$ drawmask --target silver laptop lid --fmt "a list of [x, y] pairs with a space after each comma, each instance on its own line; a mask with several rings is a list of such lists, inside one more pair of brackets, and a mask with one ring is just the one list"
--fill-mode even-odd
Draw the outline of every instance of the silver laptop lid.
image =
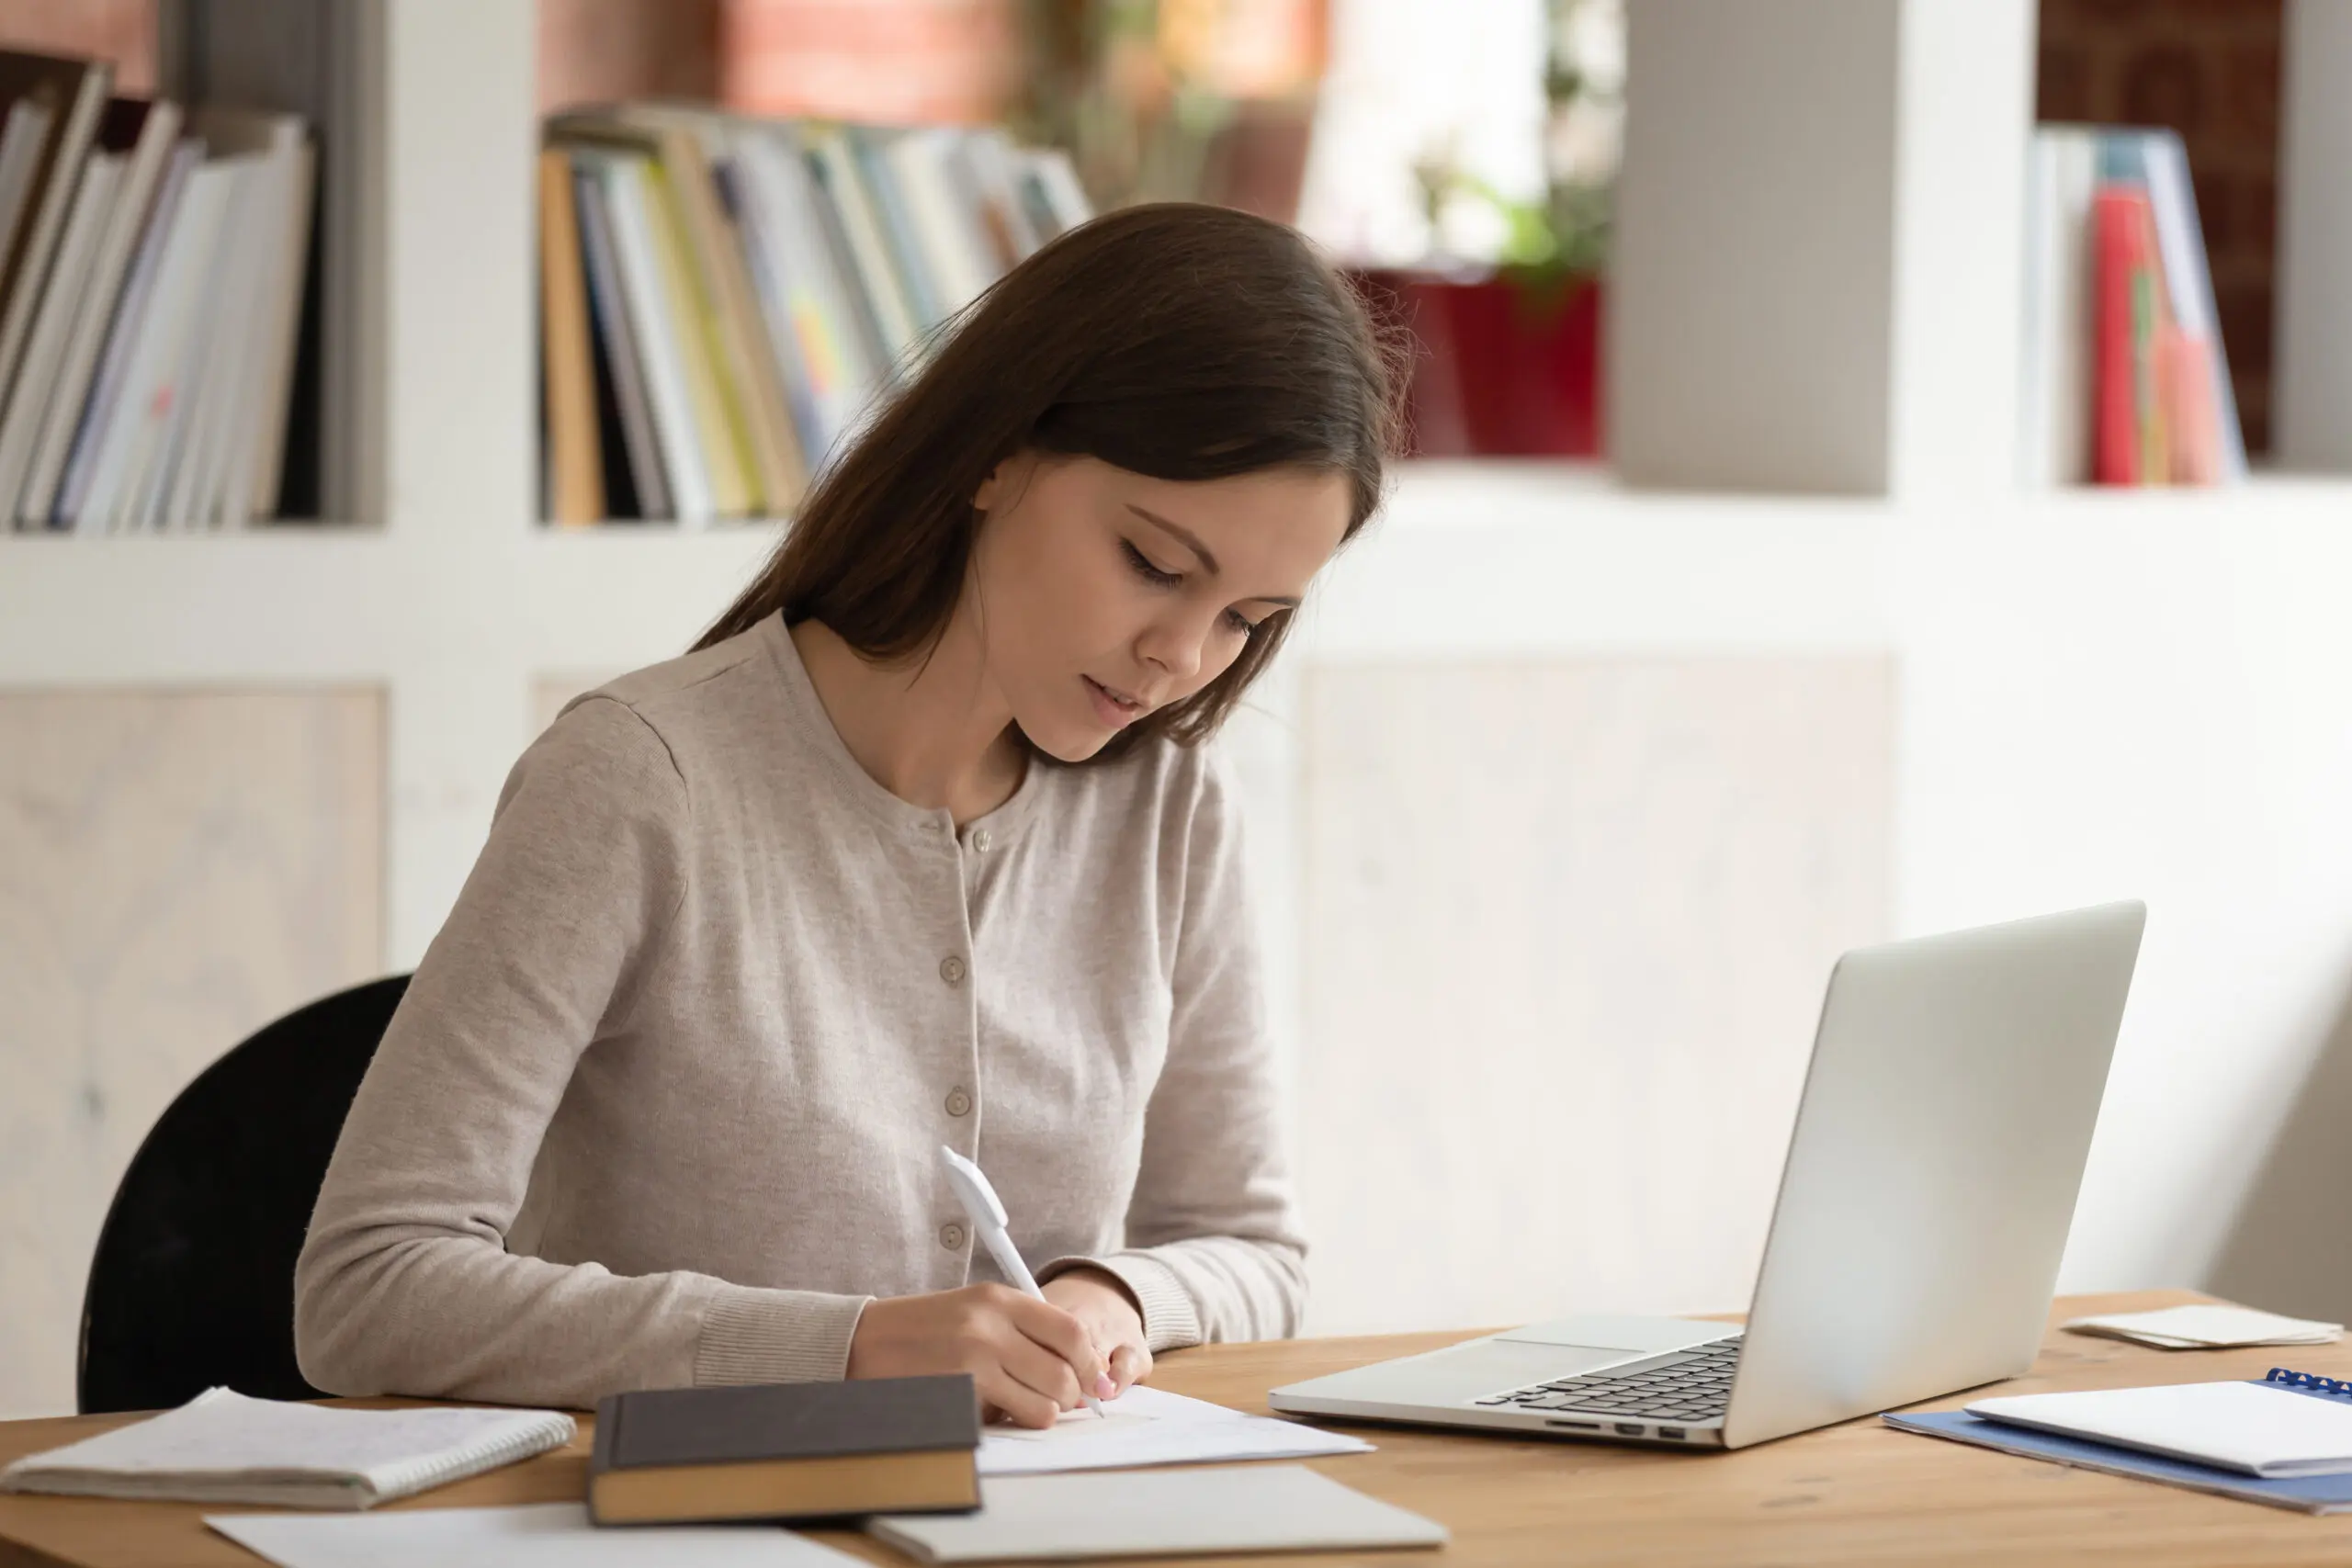
[[2144, 922], [2145, 905], [2132, 901], [1854, 951], [1840, 960], [1830, 980], [1723, 1431], [1726, 1446], [1738, 1447], [2023, 1372], [2040, 1345]]

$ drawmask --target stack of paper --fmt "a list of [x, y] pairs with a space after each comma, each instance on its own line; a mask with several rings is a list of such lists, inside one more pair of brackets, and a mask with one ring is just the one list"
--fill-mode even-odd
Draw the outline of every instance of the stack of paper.
[[177, 1409], [62, 1448], [21, 1458], [0, 1472], [0, 1491], [362, 1509], [560, 1447], [575, 1435], [572, 1418], [559, 1412], [441, 1407], [396, 1410], [359, 1410], [249, 1398], [226, 1388], [213, 1388]]
[[2341, 1338], [2342, 1325], [2291, 1318], [2228, 1303], [2196, 1303], [2144, 1312], [2088, 1316], [2070, 1321], [2063, 1325], [2071, 1332], [2123, 1339], [2157, 1348], [2177, 1349], [2325, 1344]]

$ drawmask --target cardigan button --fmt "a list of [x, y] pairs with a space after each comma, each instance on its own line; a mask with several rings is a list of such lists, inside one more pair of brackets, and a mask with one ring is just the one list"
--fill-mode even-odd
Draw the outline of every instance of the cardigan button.
[[966, 979], [967, 971], [966, 963], [960, 956], [950, 954], [942, 960], [939, 966], [939, 973], [943, 980], [951, 987], [959, 985]]
[[958, 1087], [951, 1090], [945, 1100], [945, 1109], [950, 1116], [959, 1118], [968, 1115], [973, 1107], [972, 1099], [963, 1088]]
[[965, 1241], [965, 1229], [960, 1224], [951, 1222], [942, 1226], [939, 1233], [939, 1240], [944, 1248], [953, 1251], [961, 1251]]

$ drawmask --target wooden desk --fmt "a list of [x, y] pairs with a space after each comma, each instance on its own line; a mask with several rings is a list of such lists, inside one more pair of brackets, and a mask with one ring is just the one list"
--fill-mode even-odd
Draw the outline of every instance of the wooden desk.
[[[2352, 1562], [2352, 1516], [2319, 1517], [2075, 1470], [1892, 1431], [1872, 1417], [1721, 1456], [1365, 1427], [1380, 1451], [1314, 1462], [1334, 1478], [1447, 1523], [1454, 1540], [1442, 1553], [1379, 1553], [1347, 1560], [1398, 1568], [1415, 1564], [1886, 1564], [2129, 1562], [2134, 1568]], [[261, 1561], [203, 1528], [196, 1505], [0, 1495], [0, 1565], [67, 1563], [136, 1568], [182, 1564], [247, 1568]], [[2030, 1376], [2007, 1386], [2017, 1392], [2258, 1377], [2273, 1364], [2352, 1377], [2352, 1345], [2222, 1352], [2165, 1352], [2052, 1331]], [[1455, 1341], [1459, 1333], [1213, 1347], [1164, 1358], [1155, 1383], [1259, 1414], [1267, 1387]], [[394, 1506], [481, 1506], [578, 1498], [582, 1493], [589, 1437], [587, 1422], [571, 1448]], [[0, 1463], [120, 1424], [119, 1416], [0, 1423]], [[2182, 1291], [2063, 1299], [2052, 1319], [2200, 1299]], [[905, 1561], [857, 1535], [824, 1537], [876, 1564]], [[1964, 1404], [1965, 1395], [1928, 1402], [1927, 1409]]]

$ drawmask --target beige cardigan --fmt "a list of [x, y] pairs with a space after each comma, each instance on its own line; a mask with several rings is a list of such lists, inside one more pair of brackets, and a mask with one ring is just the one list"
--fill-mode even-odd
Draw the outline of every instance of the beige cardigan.
[[578, 1406], [633, 1387], [839, 1378], [865, 1302], [998, 1277], [967, 1232], [935, 1157], [942, 1142], [982, 1164], [1012, 1213], [1013, 1239], [1041, 1278], [1084, 1260], [1115, 1272], [1141, 1301], [1153, 1348], [1295, 1333], [1303, 1299], [1302, 1243], [1281, 1149], [1256, 951], [1249, 931], [1232, 790], [1207, 754], [1161, 744], [1099, 768], [1035, 764], [1007, 804], [965, 828], [892, 795], [862, 770], [834, 733], [780, 618], [716, 647], [632, 674], [571, 704], [512, 771], [485, 849], [394, 1017], [342, 1132], [297, 1271], [297, 1343], [303, 1373], [320, 1388]]

